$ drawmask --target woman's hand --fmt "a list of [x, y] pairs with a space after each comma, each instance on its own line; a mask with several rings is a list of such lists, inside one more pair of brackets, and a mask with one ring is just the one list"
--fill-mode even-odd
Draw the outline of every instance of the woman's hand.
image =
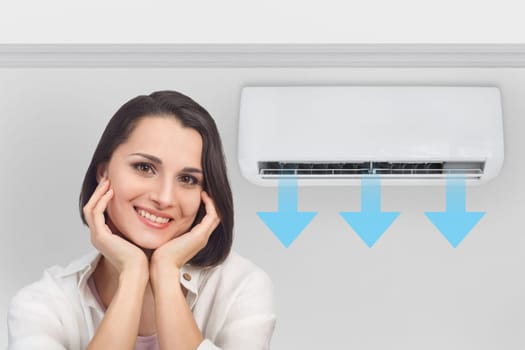
[[201, 197], [205, 206], [206, 214], [199, 224], [194, 226], [192, 230], [167, 242], [163, 245], [155, 250], [152, 256], [150, 266], [150, 277], [154, 283], [154, 278], [158, 271], [177, 271], [206, 246], [209, 238], [220, 222], [213, 200], [209, 197], [205, 191], [201, 191]]
[[117, 270], [121, 275], [123, 271], [132, 271], [149, 273], [147, 257], [142, 250], [118, 235], [113, 233], [105, 222], [104, 212], [113, 195], [113, 191], [110, 187], [110, 180], [104, 177], [99, 183], [89, 200], [83, 208], [83, 212], [90, 229], [91, 242], [102, 254]]

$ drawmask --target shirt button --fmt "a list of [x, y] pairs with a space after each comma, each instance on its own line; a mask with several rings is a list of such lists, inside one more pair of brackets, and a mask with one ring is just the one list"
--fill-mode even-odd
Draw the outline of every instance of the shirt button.
[[191, 281], [191, 277], [192, 278], [190, 274], [189, 273], [185, 273], [184, 272], [183, 277], [186, 281]]

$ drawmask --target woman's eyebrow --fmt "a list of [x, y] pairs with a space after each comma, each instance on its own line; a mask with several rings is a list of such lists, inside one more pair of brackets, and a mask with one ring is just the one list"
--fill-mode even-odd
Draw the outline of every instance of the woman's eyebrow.
[[136, 155], [141, 156], [153, 162], [158, 164], [162, 164], [162, 160], [159, 158], [155, 156], [143, 153], [133, 153], [128, 156], [132, 156]]
[[202, 173], [202, 170], [198, 169], [199, 168], [186, 167], [182, 169], [182, 172], [193, 173]]
[[[133, 153], [128, 156], [140, 156], [145, 158], [157, 164], [162, 165], [162, 160], [159, 158], [155, 156], [149, 154], [141, 153]], [[194, 173], [202, 173], [202, 170], [197, 168], [191, 167], [184, 167], [181, 172]]]

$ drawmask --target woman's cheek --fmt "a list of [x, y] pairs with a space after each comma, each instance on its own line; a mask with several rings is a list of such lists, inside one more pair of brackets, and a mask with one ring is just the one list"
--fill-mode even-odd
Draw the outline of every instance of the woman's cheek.
[[181, 208], [182, 216], [190, 223], [194, 221], [199, 209], [201, 202], [201, 198], [200, 191], [193, 193], [189, 193], [182, 199], [181, 197]]
[[[120, 195], [121, 197], [121, 194], [117, 186], [112, 186], [113, 191], [113, 195], [107, 205], [106, 210], [113, 224], [118, 225], [121, 214], [121, 210], [119, 204], [121, 200]], [[122, 228], [118, 228], [119, 230]]]
[[200, 206], [201, 202], [201, 191], [199, 191], [194, 195], [192, 196], [191, 211], [191, 215], [194, 216], [196, 215]]

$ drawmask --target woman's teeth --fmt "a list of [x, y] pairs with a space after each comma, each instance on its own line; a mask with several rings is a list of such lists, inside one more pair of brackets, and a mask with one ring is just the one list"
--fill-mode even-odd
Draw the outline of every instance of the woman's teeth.
[[153, 222], [163, 224], [168, 222], [171, 220], [168, 218], [164, 218], [158, 217], [145, 211], [141, 209], [137, 209], [138, 214], [143, 217]]

